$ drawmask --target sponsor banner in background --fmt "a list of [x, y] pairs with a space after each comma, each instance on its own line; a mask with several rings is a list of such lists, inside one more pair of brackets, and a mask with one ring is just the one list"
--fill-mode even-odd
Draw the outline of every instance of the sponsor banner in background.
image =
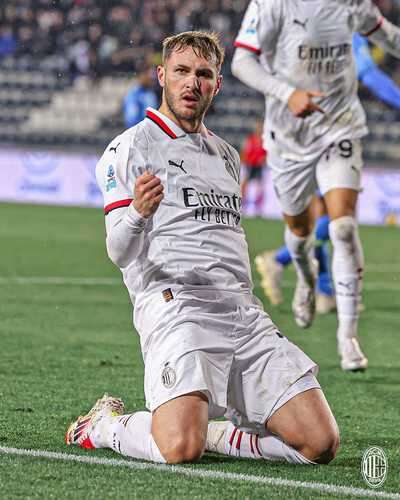
[[[35, 151], [11, 149], [0, 149], [0, 170], [2, 182], [0, 184], [0, 201], [65, 205], [90, 206], [102, 206], [102, 197], [97, 185], [95, 177], [95, 168], [98, 158], [96, 154], [83, 154], [52, 151]], [[360, 196], [358, 212], [360, 222], [367, 224], [400, 223], [400, 170], [365, 168], [363, 172], [363, 190]], [[265, 188], [264, 207], [263, 212], [266, 217], [273, 218], [281, 218], [280, 208], [270, 178], [270, 172], [267, 168], [264, 174]], [[247, 212], [251, 215], [253, 211], [251, 202]], [[248, 193], [251, 197], [251, 185]]]
[[[379, 225], [388, 223], [400, 225], [400, 170], [379, 168], [372, 168], [364, 167], [362, 177], [362, 192], [360, 193], [358, 205], [358, 218], [360, 222], [364, 224]], [[282, 218], [279, 204], [272, 183], [270, 170], [265, 168], [264, 175], [264, 193], [263, 216], [270, 218]], [[248, 215], [254, 215], [255, 209], [255, 205], [251, 200], [246, 211]], [[252, 192], [251, 186], [249, 186], [249, 198], [251, 198]]]
[[98, 160], [98, 156], [93, 154], [71, 154], [52, 151], [37, 151], [6, 149], [0, 149], [0, 170], [2, 181], [0, 185], [0, 201], [6, 201], [63, 205], [102, 206], [102, 196], [97, 186], [95, 175], [95, 166]]

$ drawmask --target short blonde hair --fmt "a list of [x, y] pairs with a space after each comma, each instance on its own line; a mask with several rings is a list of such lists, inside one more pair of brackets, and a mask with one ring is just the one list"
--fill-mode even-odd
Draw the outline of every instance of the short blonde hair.
[[165, 38], [162, 43], [163, 50], [162, 55], [162, 62], [164, 64], [174, 50], [183, 50], [188, 47], [192, 48], [196, 55], [204, 58], [209, 61], [215, 61], [218, 70], [220, 70], [224, 59], [225, 52], [220, 42], [218, 34], [214, 32], [204, 31], [187, 31]]

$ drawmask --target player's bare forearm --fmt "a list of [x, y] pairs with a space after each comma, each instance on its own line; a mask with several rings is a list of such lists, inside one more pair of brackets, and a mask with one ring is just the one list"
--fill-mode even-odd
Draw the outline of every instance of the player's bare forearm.
[[138, 213], [147, 218], [154, 214], [158, 208], [164, 196], [163, 191], [163, 186], [159, 178], [149, 172], [146, 172], [136, 179], [134, 190], [134, 199], [132, 203]]

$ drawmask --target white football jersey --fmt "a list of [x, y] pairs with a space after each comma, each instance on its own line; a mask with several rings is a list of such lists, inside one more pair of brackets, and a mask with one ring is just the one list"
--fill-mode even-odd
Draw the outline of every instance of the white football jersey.
[[234, 291], [250, 291], [252, 286], [247, 243], [240, 222], [241, 203], [239, 174], [240, 160], [236, 150], [203, 126], [201, 133], [188, 134], [160, 112], [148, 107], [145, 120], [115, 138], [106, 149], [96, 168], [97, 180], [104, 197], [105, 213], [128, 205], [132, 202], [135, 179], [147, 170], [160, 178], [164, 188], [164, 197], [158, 209], [145, 226], [144, 245], [138, 257], [121, 270], [132, 299], [139, 294], [165, 289], [169, 286], [205, 287]]
[[325, 110], [324, 114], [316, 112], [304, 119], [295, 117], [289, 110], [286, 103], [270, 95], [266, 95], [265, 143], [268, 150], [286, 160], [301, 161], [313, 160], [332, 143], [343, 138], [355, 139], [367, 134], [365, 115], [357, 95], [357, 81], [352, 49], [352, 34], [356, 31], [365, 34], [373, 32], [380, 22], [380, 11], [369, 1], [340, 3], [330, 0], [253, 0], [249, 5], [243, 20], [241, 28], [234, 46], [247, 49], [261, 56], [260, 61], [272, 75], [298, 89], [321, 91], [326, 96], [313, 99]]

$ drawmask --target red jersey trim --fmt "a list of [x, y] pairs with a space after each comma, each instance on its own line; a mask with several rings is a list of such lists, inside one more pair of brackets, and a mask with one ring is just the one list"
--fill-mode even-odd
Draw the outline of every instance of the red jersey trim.
[[104, 211], [105, 215], [106, 215], [113, 210], [118, 208], [125, 207], [129, 206], [131, 204], [132, 200], [133, 199], [124, 199], [126, 200], [121, 200], [107, 205], [104, 207]]
[[173, 139], [177, 139], [177, 136], [165, 122], [157, 115], [148, 109], [146, 112], [146, 117], [153, 121], [160, 128], [169, 136]]
[[261, 50], [256, 48], [252, 46], [239, 41], [235, 41], [237, 42], [234, 42], [234, 46], [238, 48], [243, 48], [259, 55], [261, 54]]
[[371, 30], [365, 33], [362, 33], [363, 36], [367, 37], [374, 33], [376, 31], [382, 26], [384, 17], [381, 17], [378, 22], [376, 26]]

